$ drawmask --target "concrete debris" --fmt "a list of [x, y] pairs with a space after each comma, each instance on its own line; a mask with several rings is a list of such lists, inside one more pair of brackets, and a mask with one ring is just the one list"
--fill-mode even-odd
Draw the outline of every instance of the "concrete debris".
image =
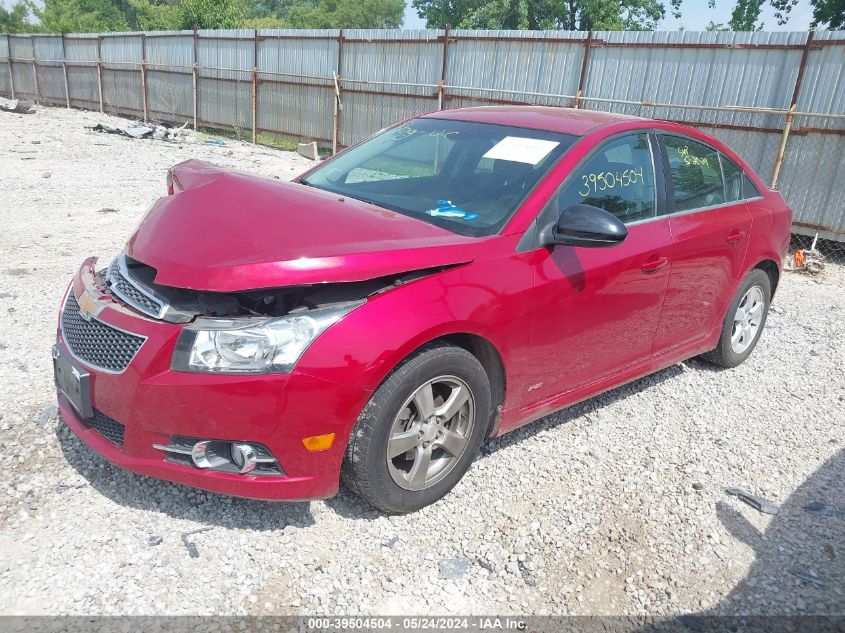
[[297, 153], [305, 157], [315, 161], [320, 159], [317, 144], [316, 142], [311, 142], [309, 143], [299, 143], [297, 146]]
[[103, 123], [99, 123], [89, 129], [96, 132], [121, 135], [135, 139], [147, 139], [160, 140], [172, 142], [184, 142], [188, 140], [193, 140], [192, 134], [192, 130], [187, 129], [187, 123], [177, 128], [160, 125], [137, 123], [133, 123], [123, 126], [111, 126]]
[[443, 559], [439, 561], [439, 578], [444, 579], [458, 579], [464, 576], [469, 569], [469, 561], [465, 559]]
[[34, 107], [34, 103], [32, 101], [22, 100], [12, 100], [0, 99], [0, 111], [21, 114], [34, 114], [36, 111]]

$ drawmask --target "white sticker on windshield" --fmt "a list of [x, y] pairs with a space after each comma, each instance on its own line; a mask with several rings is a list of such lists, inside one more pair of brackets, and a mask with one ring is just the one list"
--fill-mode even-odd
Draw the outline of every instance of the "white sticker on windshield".
[[521, 137], [507, 136], [490, 149], [483, 157], [492, 159], [526, 163], [532, 165], [536, 165], [552, 151], [560, 143], [552, 141]]

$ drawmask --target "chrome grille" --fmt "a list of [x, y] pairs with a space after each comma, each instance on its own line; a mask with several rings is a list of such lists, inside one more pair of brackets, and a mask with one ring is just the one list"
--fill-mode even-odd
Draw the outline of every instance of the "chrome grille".
[[70, 292], [62, 313], [61, 324], [63, 337], [70, 351], [78, 358], [92, 366], [112, 372], [120, 372], [126, 369], [145, 340], [144, 337], [133, 335], [105, 324], [93, 318], [89, 321], [81, 316], [76, 298]]
[[160, 318], [164, 304], [141, 290], [136, 283], [120, 270], [120, 257], [109, 266], [107, 277], [112, 293], [129, 305], [145, 314], [156, 318]]

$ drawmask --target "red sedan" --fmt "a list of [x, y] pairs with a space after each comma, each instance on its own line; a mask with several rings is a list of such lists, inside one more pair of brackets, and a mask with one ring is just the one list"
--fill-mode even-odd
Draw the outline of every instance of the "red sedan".
[[682, 125], [590, 111], [533, 107], [489, 107], [443, 111], [401, 122], [285, 184], [188, 160], [170, 170], [167, 197], [157, 200], [118, 258], [99, 272], [94, 258], [84, 261], [62, 304], [54, 356], [60, 409], [65, 421], [88, 445], [119, 466], [155, 477], [242, 497], [297, 500], [335, 495], [341, 479], [368, 502], [387, 512], [410, 512], [442, 498], [461, 479], [485, 441], [573, 403], [696, 355], [727, 368], [746, 360], [761, 335], [790, 236], [791, 210], [733, 151], [715, 139]]

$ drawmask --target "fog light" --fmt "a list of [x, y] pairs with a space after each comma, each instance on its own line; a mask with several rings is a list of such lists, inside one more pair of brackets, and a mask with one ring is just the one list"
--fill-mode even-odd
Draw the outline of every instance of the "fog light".
[[254, 449], [250, 444], [244, 443], [233, 443], [230, 450], [231, 454], [231, 460], [240, 473], [243, 474], [250, 472], [256, 468], [258, 462], [258, 458]]
[[221, 444], [206, 440], [195, 443], [191, 450], [190, 454], [193, 461], [198, 468], [219, 468], [224, 466], [230, 461], [220, 453], [220, 446], [215, 446], [215, 444]]
[[256, 443], [215, 440], [177, 436], [173, 436], [167, 445], [153, 444], [153, 448], [167, 453], [167, 461], [201, 469], [240, 474], [265, 475], [280, 475], [284, 474], [277, 460], [265, 446]]

